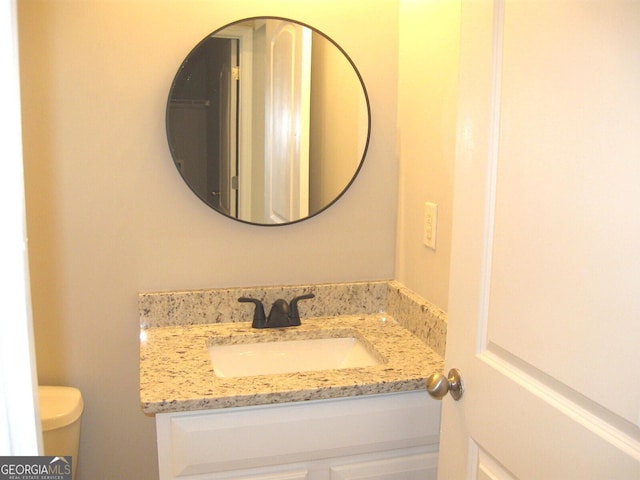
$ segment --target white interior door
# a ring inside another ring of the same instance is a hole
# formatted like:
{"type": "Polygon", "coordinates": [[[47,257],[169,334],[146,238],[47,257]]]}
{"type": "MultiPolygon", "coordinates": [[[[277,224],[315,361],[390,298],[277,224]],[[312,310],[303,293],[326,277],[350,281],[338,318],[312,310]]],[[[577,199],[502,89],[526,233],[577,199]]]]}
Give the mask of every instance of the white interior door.
{"type": "Polygon", "coordinates": [[[456,167],[451,285],[446,370],[456,366],[461,372],[466,390],[460,402],[444,397],[439,479],[483,478],[631,480],[640,478],[640,250],[640,6],[635,0],[583,1],[462,0],[460,103],[456,167]]]}
{"type": "Polygon", "coordinates": [[[265,178],[266,216],[273,224],[294,221],[308,215],[309,195],[309,152],[311,31],[299,25],[284,21],[270,24],[266,34],[267,77],[266,82],[266,132],[265,178]]]}

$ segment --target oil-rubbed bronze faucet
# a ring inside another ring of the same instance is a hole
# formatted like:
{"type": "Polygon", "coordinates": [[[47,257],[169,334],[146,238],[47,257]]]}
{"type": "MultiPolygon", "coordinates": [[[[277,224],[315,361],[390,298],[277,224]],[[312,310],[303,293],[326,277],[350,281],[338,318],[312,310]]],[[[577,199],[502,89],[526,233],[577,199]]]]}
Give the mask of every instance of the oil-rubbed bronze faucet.
{"type": "Polygon", "coordinates": [[[298,308],[298,301],[306,299],[314,298],[315,294],[306,294],[293,298],[289,304],[283,299],[279,299],[274,302],[269,313],[268,318],[265,314],[264,306],[260,300],[247,297],[242,297],[238,298],[238,302],[254,303],[255,307],[252,325],[252,328],[277,328],[295,326],[301,325],[298,308]]]}

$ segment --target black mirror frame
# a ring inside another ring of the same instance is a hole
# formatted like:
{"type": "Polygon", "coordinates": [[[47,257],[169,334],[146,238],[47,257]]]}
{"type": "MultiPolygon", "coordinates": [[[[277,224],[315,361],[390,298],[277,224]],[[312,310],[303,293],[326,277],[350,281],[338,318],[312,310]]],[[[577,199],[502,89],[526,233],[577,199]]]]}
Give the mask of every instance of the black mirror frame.
{"type": "Polygon", "coordinates": [[[165,114],[165,125],[167,142],[174,165],[183,180],[200,200],[213,210],[224,217],[245,224],[263,227],[278,227],[296,224],[310,219],[327,210],[338,202],[352,185],[360,172],[367,154],[370,142],[372,121],[371,108],[368,92],[362,76],[352,59],[341,46],[323,32],[312,26],[303,22],[286,17],[274,16],[256,16],[245,18],[226,24],[210,33],[194,46],[179,66],[170,87],[165,114]],[[226,214],[218,210],[205,201],[189,184],[178,167],[170,139],[169,120],[169,106],[174,88],[184,65],[195,51],[210,37],[228,27],[241,23],[260,19],[269,20],[279,20],[292,22],[307,28],[320,35],[337,48],[345,57],[353,69],[361,85],[367,110],[367,133],[361,159],[351,179],[340,193],[329,203],[317,211],[307,216],[293,221],[280,223],[256,223],[226,214]]]}

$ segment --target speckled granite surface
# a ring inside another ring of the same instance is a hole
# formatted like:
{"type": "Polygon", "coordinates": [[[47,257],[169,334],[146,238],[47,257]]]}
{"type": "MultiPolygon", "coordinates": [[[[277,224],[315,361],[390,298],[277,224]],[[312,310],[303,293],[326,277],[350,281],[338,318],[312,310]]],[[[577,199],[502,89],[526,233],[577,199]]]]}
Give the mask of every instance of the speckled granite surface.
{"type": "Polygon", "coordinates": [[[446,314],[394,280],[337,284],[217,289],[190,291],[140,293],[139,298],[140,323],[144,339],[140,346],[140,395],[143,411],[150,413],[222,408],[396,392],[423,389],[426,378],[435,371],[442,371],[446,334],[446,314]],[[333,335],[350,328],[368,342],[386,361],[381,365],[360,368],[234,378],[215,377],[206,346],[214,338],[225,338],[232,342],[241,336],[250,335],[261,341],[299,336],[316,338],[333,335]],[[286,329],[251,330],[250,323],[253,316],[253,305],[236,301],[239,296],[249,296],[263,301],[267,314],[272,303],[279,298],[289,299],[307,293],[314,293],[316,298],[298,303],[303,326],[286,329]]]}
{"type": "Polygon", "coordinates": [[[250,322],[253,316],[253,306],[249,304],[240,304],[237,299],[242,296],[255,298],[264,302],[266,313],[275,300],[282,298],[287,300],[303,294],[314,293],[317,297],[311,301],[300,301],[299,308],[301,318],[358,314],[379,312],[385,309],[387,294],[388,282],[384,281],[364,282],[291,286],[279,286],[198,290],[191,291],[139,293],[140,326],[144,328],[212,323],[239,322],[250,322]]]}
{"type": "Polygon", "coordinates": [[[425,388],[426,378],[433,372],[443,370],[442,358],[386,314],[372,314],[334,317],[325,317],[303,320],[303,326],[286,329],[252,329],[249,323],[209,324],[155,328],[145,330],[146,340],[141,341],[140,372],[140,392],[142,408],[147,413],[158,413],[270,404],[417,390],[425,388]],[[263,340],[314,338],[343,335],[345,329],[354,331],[368,342],[385,361],[381,364],[367,367],[230,378],[215,377],[207,349],[208,343],[217,338],[251,335],[263,340]]]}
{"type": "Polygon", "coordinates": [[[444,357],[446,344],[447,314],[398,282],[393,281],[388,283],[388,292],[385,311],[391,315],[402,325],[423,341],[438,354],[444,357]]]}

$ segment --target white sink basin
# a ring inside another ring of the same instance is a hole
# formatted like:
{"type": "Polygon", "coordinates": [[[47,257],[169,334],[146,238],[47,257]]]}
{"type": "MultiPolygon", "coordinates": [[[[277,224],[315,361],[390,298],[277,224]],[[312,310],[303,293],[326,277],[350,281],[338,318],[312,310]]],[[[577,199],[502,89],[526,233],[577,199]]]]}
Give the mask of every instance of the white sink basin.
{"type": "Polygon", "coordinates": [[[210,345],[208,349],[215,374],[219,377],[238,377],[271,374],[362,367],[376,365],[382,363],[377,357],[369,352],[359,339],[352,337],[332,338],[279,341],[259,343],[225,344],[210,345]]]}

